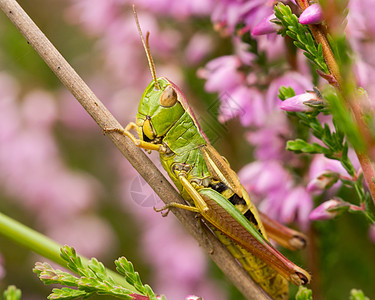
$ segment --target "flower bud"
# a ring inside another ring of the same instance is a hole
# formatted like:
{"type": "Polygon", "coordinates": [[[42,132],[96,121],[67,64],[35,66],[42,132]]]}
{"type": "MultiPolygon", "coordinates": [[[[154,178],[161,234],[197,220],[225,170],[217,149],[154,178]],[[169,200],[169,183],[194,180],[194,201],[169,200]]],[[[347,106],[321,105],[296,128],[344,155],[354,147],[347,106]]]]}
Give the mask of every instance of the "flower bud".
{"type": "Polygon", "coordinates": [[[299,18],[299,22],[304,25],[311,24],[317,24],[321,23],[323,19],[323,15],[322,10],[319,4],[315,3],[305,9],[302,13],[299,18]]]}
{"type": "Polygon", "coordinates": [[[339,173],[330,171],[325,171],[310,181],[307,186],[307,191],[314,194],[323,190],[326,189],[330,188],[332,185],[336,183],[339,178],[339,173]]]}
{"type": "Polygon", "coordinates": [[[273,20],[277,20],[274,14],[273,14],[264,19],[253,28],[251,32],[251,35],[254,36],[262,35],[272,33],[277,33],[281,28],[282,30],[282,26],[271,21],[273,20]]]}
{"type": "Polygon", "coordinates": [[[313,112],[317,107],[324,106],[324,102],[323,102],[315,91],[307,91],[306,93],[297,95],[293,97],[287,99],[281,103],[280,104],[280,108],[286,111],[293,112],[303,112],[307,113],[309,112],[313,112]]]}
{"type": "Polygon", "coordinates": [[[348,210],[349,206],[349,204],[343,201],[336,199],[332,199],[323,203],[316,208],[311,212],[309,216],[310,220],[328,220],[333,218],[336,216],[341,212],[345,210],[348,210]]]}

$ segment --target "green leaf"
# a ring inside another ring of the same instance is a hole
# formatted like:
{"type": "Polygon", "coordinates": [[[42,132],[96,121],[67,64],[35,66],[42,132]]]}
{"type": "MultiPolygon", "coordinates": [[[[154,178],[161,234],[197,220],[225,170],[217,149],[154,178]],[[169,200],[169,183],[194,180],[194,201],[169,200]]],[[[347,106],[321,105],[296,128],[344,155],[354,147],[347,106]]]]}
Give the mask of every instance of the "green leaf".
{"type": "Polygon", "coordinates": [[[51,294],[48,297],[48,299],[51,299],[56,300],[54,299],[65,300],[76,299],[89,296],[85,291],[72,289],[63,287],[65,288],[58,289],[56,288],[53,289],[51,294]]]}
{"type": "Polygon", "coordinates": [[[42,282],[47,285],[56,283],[69,286],[78,286],[78,278],[66,272],[58,270],[53,269],[48,263],[43,263],[37,262],[34,267],[33,272],[36,273],[42,282]]]}
{"type": "Polygon", "coordinates": [[[298,37],[296,33],[292,31],[288,31],[287,35],[294,40],[297,40],[297,36],[298,37]]]}
{"type": "Polygon", "coordinates": [[[292,87],[288,87],[282,86],[279,89],[279,93],[278,95],[279,99],[283,101],[287,99],[295,96],[295,92],[293,88],[292,87]]]}
{"type": "MultiPolygon", "coordinates": [[[[306,51],[307,50],[305,46],[305,45],[298,41],[294,41],[293,44],[297,47],[301,49],[306,51]]],[[[313,55],[309,53],[308,52],[306,53],[310,54],[310,55],[313,59],[314,57],[313,55]]],[[[304,53],[306,56],[306,57],[308,56],[304,53]]]]}
{"type": "Polygon", "coordinates": [[[297,293],[295,297],[296,300],[311,300],[313,299],[312,295],[312,291],[306,287],[300,286],[297,293]]]}
{"type": "Polygon", "coordinates": [[[291,140],[287,142],[287,144],[286,149],[292,151],[296,153],[305,153],[316,154],[320,153],[324,154],[329,155],[331,154],[330,150],[316,143],[311,144],[301,139],[297,139],[295,140],[291,140]]]}
{"type": "Polygon", "coordinates": [[[47,263],[36,263],[34,271],[45,284],[58,284],[68,286],[60,289],[55,289],[48,299],[75,299],[83,297],[87,297],[93,294],[104,295],[109,295],[125,299],[131,299],[137,295],[148,296],[152,300],[156,300],[156,296],[150,287],[142,284],[139,274],[135,272],[132,264],[124,258],[120,258],[116,263],[121,274],[125,276],[127,281],[132,286],[122,286],[115,282],[112,277],[107,274],[107,270],[101,262],[94,258],[88,261],[87,266],[82,263],[82,259],[76,253],[74,249],[68,246],[61,247],[61,256],[68,264],[69,268],[79,274],[79,278],[70,274],[53,268],[47,263]]]}
{"type": "MultiPolygon", "coordinates": [[[[132,263],[129,261],[124,257],[120,257],[119,259],[115,261],[117,271],[124,276],[127,282],[132,285],[140,292],[145,295],[149,292],[144,286],[139,276],[138,272],[135,272],[132,263]]],[[[154,295],[154,294],[151,289],[152,294],[154,295]]]]}
{"type": "Polygon", "coordinates": [[[305,47],[307,51],[308,52],[312,54],[312,57],[313,55],[315,60],[316,58],[316,56],[317,52],[314,44],[310,45],[312,44],[307,44],[305,47]]]}
{"type": "Polygon", "coordinates": [[[13,285],[9,285],[11,286],[8,286],[6,290],[5,290],[3,294],[4,296],[4,300],[20,300],[22,295],[21,290],[16,288],[17,287],[13,285]]]}
{"type": "MultiPolygon", "coordinates": [[[[157,298],[153,291],[149,285],[145,284],[144,286],[146,290],[146,294],[149,296],[150,300],[157,300],[157,298]]],[[[167,298],[163,295],[161,295],[161,299],[167,300],[165,299],[167,298]]]]}
{"type": "Polygon", "coordinates": [[[316,64],[315,59],[313,55],[307,52],[305,52],[303,53],[305,57],[307,57],[310,61],[311,59],[311,61],[315,66],[316,64]]]}
{"type": "Polygon", "coordinates": [[[88,275],[88,274],[83,265],[81,259],[76,253],[75,249],[66,245],[65,245],[61,248],[60,252],[61,251],[60,255],[62,259],[64,259],[67,263],[67,267],[74,272],[75,272],[81,275],[88,275]]]}
{"type": "Polygon", "coordinates": [[[360,290],[352,289],[350,293],[350,295],[349,299],[352,300],[369,300],[369,298],[365,296],[363,292],[360,290]]]}
{"type": "Polygon", "coordinates": [[[284,3],[279,2],[275,7],[275,16],[281,23],[284,28],[280,33],[284,36],[287,35],[294,40],[294,45],[299,48],[305,51],[304,54],[312,63],[318,67],[318,69],[328,74],[328,68],[325,62],[321,45],[317,45],[313,37],[308,28],[308,26],[300,24],[296,15],[292,14],[290,7],[283,4],[284,3]]]}
{"type": "Polygon", "coordinates": [[[323,53],[322,44],[318,44],[318,56],[323,57],[323,53]]]}

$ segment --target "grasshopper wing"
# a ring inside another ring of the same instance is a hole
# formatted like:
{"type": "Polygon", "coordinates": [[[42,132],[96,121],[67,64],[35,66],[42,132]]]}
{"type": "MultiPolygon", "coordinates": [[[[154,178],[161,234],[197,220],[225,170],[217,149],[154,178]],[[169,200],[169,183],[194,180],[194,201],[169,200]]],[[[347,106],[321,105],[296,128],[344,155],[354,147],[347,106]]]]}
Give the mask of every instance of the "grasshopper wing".
{"type": "Polygon", "coordinates": [[[238,177],[236,173],[232,170],[227,161],[209,144],[201,147],[202,152],[209,171],[211,174],[213,179],[221,181],[226,184],[229,188],[241,198],[243,198],[243,190],[238,177]]]}
{"type": "Polygon", "coordinates": [[[291,282],[297,285],[306,284],[310,281],[310,275],[304,270],[294,264],[286,258],[270,244],[262,234],[255,228],[253,224],[246,219],[227,199],[217,192],[211,189],[202,189],[198,192],[204,199],[209,208],[206,212],[202,211],[201,214],[208,222],[242,247],[265,262],[291,282]]]}

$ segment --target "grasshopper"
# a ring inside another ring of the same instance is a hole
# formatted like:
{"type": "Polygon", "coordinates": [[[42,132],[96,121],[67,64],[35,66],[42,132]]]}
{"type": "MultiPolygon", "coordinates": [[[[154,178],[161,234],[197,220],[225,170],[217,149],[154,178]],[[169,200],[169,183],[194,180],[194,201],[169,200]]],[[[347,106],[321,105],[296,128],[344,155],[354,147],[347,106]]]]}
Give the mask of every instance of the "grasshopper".
{"type": "Polygon", "coordinates": [[[269,243],[265,227],[269,230],[270,236],[275,240],[288,248],[295,249],[300,248],[305,242],[304,236],[273,221],[263,214],[259,214],[255,206],[251,203],[249,195],[240,183],[238,176],[231,168],[228,162],[213,147],[199,125],[191,108],[179,88],[168,79],[163,77],[157,78],[155,68],[148,44],[149,32],[144,39],[134,7],[133,9],[138,29],[147,57],[153,80],[146,88],[141,98],[135,123],[131,122],[124,128],[110,128],[105,131],[116,131],[130,138],[135,145],[148,151],[154,150],[159,152],[162,165],[188,204],[170,203],[158,211],[168,210],[173,207],[187,210],[198,213],[219,239],[237,259],[254,280],[273,298],[283,300],[289,298],[289,289],[287,280],[297,285],[307,284],[310,280],[310,275],[287,259],[269,243]],[[136,130],[139,139],[132,134],[131,130],[136,130]],[[267,224],[263,227],[262,219],[267,224]]]}

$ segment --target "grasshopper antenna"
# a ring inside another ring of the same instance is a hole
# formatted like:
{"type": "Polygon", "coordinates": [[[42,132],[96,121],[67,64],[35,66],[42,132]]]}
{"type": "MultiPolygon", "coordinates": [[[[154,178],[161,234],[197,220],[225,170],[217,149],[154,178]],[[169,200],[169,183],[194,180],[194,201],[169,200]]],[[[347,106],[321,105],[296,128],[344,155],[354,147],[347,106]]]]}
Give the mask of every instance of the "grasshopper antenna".
{"type": "Polygon", "coordinates": [[[148,32],[147,31],[146,37],[146,41],[145,41],[140,25],[135,7],[134,3],[132,7],[135,19],[137,26],[142,42],[147,57],[150,70],[155,83],[154,85],[159,91],[160,87],[160,86],[157,80],[155,66],[153,59],[151,55],[149,44],[149,37],[150,33],[148,32]]]}

